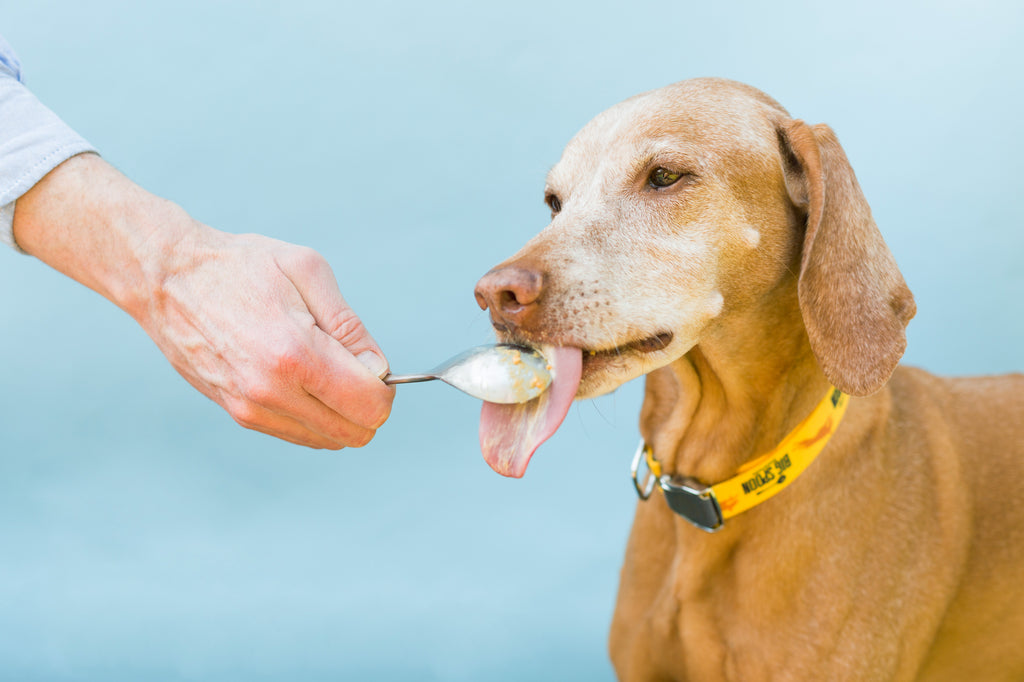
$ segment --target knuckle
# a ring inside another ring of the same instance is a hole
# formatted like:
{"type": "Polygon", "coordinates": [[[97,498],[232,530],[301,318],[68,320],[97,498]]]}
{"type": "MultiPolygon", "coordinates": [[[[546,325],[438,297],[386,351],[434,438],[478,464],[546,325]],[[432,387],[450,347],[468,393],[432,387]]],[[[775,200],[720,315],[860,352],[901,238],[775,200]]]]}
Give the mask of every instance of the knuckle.
{"type": "Polygon", "coordinates": [[[226,410],[236,423],[245,428],[251,430],[261,430],[260,411],[253,403],[246,400],[234,401],[226,410]]]}
{"type": "Polygon", "coordinates": [[[271,355],[271,368],[273,372],[279,375],[289,376],[293,375],[295,371],[306,363],[308,352],[306,347],[296,338],[290,338],[277,343],[271,355]]]}
{"type": "Polygon", "coordinates": [[[360,448],[369,444],[375,435],[375,430],[364,429],[349,437],[348,443],[351,447],[360,448]]]}
{"type": "Polygon", "coordinates": [[[277,403],[288,384],[300,381],[309,362],[310,350],[296,338],[286,338],[274,342],[262,361],[257,363],[243,380],[243,395],[256,403],[264,405],[277,403]]]}
{"type": "Polygon", "coordinates": [[[369,429],[357,423],[339,418],[330,423],[322,425],[321,432],[335,446],[330,449],[340,449],[346,447],[362,447],[369,443],[375,435],[376,429],[369,429]]]}
{"type": "Polygon", "coordinates": [[[274,403],[279,392],[275,382],[267,375],[259,375],[248,380],[242,389],[242,395],[253,410],[257,406],[267,407],[274,403]]]}
{"type": "Polygon", "coordinates": [[[293,245],[290,249],[286,257],[294,268],[300,271],[308,273],[317,273],[322,272],[325,268],[329,270],[329,266],[325,258],[315,250],[309,247],[297,245],[293,245]]]}
{"type": "Polygon", "coordinates": [[[361,320],[350,310],[344,310],[335,315],[333,319],[324,321],[327,327],[326,331],[332,337],[343,345],[347,347],[361,340],[365,335],[364,329],[361,320]]]}

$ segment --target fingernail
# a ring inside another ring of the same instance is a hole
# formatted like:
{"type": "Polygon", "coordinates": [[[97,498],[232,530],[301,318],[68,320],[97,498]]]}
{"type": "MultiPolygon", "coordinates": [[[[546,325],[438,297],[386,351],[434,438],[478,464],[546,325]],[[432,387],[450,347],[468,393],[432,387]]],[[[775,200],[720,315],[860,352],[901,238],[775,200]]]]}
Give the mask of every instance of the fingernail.
{"type": "Polygon", "coordinates": [[[372,351],[364,351],[357,356],[357,360],[379,378],[383,378],[388,372],[388,365],[385,359],[372,351]]]}

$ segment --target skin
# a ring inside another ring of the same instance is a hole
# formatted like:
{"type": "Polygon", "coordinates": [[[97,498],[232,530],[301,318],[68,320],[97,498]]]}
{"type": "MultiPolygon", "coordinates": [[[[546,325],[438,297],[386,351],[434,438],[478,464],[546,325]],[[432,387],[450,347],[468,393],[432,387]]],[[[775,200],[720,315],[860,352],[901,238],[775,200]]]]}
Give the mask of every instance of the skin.
{"type": "Polygon", "coordinates": [[[904,328],[915,312],[914,301],[876,226],[848,162],[830,129],[793,120],[775,101],[750,86],[699,78],[638,96],[596,117],[571,141],[547,180],[546,197],[555,210],[551,225],[477,285],[502,339],[581,347],[585,361],[577,399],[602,394],[641,374],[648,375],[639,429],[667,472],[715,484],[781,441],[813,408],[831,384],[855,397],[832,440],[801,478],[775,497],[706,534],[672,512],[659,495],[639,503],[623,566],[609,644],[617,675],[624,680],[1018,680],[1024,677],[1024,593],[1018,582],[1024,556],[1024,505],[1014,487],[1024,476],[1024,375],[951,380],[896,366],[905,346],[904,328]],[[660,167],[681,178],[665,188],[652,183],[660,167]]]}
{"type": "Polygon", "coordinates": [[[328,264],[312,250],[254,235],[231,235],[198,223],[177,205],[144,191],[95,154],[82,154],[59,165],[16,202],[13,233],[21,249],[101,294],[134,318],[187,381],[226,410],[242,426],[308,447],[336,449],[367,444],[388,417],[395,391],[377,379],[388,367],[383,353],[343,299],[328,264]]]}

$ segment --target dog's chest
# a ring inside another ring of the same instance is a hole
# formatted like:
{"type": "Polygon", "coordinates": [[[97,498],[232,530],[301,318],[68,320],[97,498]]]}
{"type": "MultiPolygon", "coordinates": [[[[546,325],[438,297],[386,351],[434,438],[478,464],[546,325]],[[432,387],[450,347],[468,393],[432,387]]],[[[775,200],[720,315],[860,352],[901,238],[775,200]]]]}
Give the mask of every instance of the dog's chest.
{"type": "Polygon", "coordinates": [[[700,536],[695,544],[676,534],[673,548],[662,555],[627,552],[613,628],[612,656],[621,679],[732,680],[828,679],[826,667],[840,663],[834,649],[843,636],[852,602],[835,598],[814,584],[802,581],[778,566],[786,551],[765,553],[769,548],[729,542],[727,535],[700,536]]]}

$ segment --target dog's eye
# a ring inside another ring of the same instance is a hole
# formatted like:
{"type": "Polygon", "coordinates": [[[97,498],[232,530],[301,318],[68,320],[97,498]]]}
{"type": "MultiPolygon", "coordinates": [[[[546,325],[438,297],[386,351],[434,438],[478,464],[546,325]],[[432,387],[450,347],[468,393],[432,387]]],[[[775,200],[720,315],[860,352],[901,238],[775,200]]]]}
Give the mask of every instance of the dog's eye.
{"type": "Polygon", "coordinates": [[[684,174],[671,171],[662,167],[658,167],[653,170],[649,177],[649,183],[655,187],[667,187],[678,181],[684,174]]]}
{"type": "Polygon", "coordinates": [[[556,214],[560,212],[562,208],[560,199],[555,195],[552,194],[545,197],[545,201],[551,210],[552,214],[556,214]]]}

